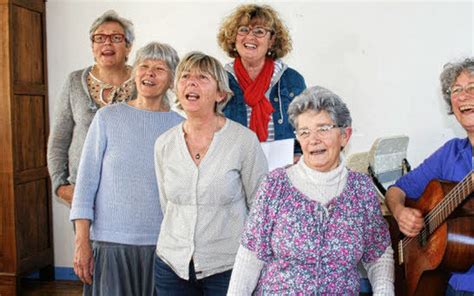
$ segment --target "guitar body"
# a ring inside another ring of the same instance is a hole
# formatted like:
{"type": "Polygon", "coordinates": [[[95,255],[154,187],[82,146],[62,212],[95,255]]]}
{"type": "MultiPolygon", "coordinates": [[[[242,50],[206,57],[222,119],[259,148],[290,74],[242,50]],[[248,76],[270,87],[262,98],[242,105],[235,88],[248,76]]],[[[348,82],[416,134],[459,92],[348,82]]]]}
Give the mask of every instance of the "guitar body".
{"type": "MultiPolygon", "coordinates": [[[[474,198],[467,198],[458,208],[449,215],[448,219],[429,235],[423,244],[418,236],[412,239],[409,243],[405,244],[403,251],[403,270],[396,269],[397,295],[444,295],[451,271],[464,272],[474,264],[474,198]]],[[[455,184],[434,180],[429,183],[421,197],[415,202],[407,200],[406,205],[421,211],[424,217],[432,211],[445,197],[453,188],[455,184]]],[[[395,223],[391,227],[392,231],[399,226],[395,223]]],[[[395,236],[395,241],[400,236],[395,236]]],[[[398,246],[394,245],[398,252],[398,246]]],[[[393,224],[394,220],[389,222],[393,224]]]]}

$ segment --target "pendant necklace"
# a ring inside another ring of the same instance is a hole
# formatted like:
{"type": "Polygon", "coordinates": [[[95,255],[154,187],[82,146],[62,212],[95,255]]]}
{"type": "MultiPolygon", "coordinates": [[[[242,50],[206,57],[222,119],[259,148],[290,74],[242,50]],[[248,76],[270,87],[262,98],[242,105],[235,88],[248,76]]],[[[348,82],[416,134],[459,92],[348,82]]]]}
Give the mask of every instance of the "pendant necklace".
{"type": "MultiPolygon", "coordinates": [[[[202,156],[201,154],[205,154],[207,151],[212,141],[212,138],[211,141],[203,148],[201,152],[197,151],[199,152],[192,153],[191,151],[191,153],[196,160],[200,160],[202,156]]],[[[214,129],[213,134],[219,129],[219,116],[217,116],[216,119],[216,124],[214,129]]],[[[185,134],[190,134],[186,132],[186,130],[185,129],[185,134]]]]}

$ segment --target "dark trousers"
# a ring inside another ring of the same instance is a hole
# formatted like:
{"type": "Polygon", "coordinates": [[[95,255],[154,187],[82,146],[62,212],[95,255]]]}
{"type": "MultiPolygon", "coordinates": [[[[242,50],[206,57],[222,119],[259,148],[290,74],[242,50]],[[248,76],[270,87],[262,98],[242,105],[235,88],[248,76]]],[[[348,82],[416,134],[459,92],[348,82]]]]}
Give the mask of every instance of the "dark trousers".
{"type": "Polygon", "coordinates": [[[227,291],[232,271],[231,270],[216,274],[210,276],[202,279],[197,279],[192,260],[189,266],[189,280],[185,280],[181,278],[164,262],[157,256],[155,255],[154,269],[155,289],[156,294],[160,296],[199,296],[203,295],[208,296],[226,296],[227,291]]]}

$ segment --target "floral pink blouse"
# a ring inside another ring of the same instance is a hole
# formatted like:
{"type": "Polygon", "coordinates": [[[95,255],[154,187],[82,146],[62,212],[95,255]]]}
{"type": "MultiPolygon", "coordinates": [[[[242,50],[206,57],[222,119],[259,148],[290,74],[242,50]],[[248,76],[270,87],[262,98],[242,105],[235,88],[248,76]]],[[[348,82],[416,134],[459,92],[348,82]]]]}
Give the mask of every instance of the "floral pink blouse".
{"type": "Polygon", "coordinates": [[[308,198],[291,184],[285,169],[277,169],[266,176],[259,189],[242,238],[242,245],[255,253],[265,263],[254,295],[359,295],[359,275],[356,266],[361,259],[368,264],[378,259],[384,252],[390,243],[390,238],[387,226],[383,218],[373,185],[369,177],[363,174],[349,171],[347,182],[342,194],[330,201],[325,207],[319,203],[308,198]]]}

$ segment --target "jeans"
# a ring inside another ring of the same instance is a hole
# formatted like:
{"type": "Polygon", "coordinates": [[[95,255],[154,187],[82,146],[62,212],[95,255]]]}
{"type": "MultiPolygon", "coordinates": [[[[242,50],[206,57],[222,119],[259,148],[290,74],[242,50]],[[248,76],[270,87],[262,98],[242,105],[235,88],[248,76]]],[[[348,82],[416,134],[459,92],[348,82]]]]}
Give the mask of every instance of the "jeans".
{"type": "Polygon", "coordinates": [[[189,280],[182,279],[164,262],[159,257],[155,255],[154,269],[155,289],[156,295],[163,296],[192,296],[196,295],[215,296],[225,296],[227,292],[232,270],[231,270],[216,274],[210,276],[202,279],[197,279],[192,260],[189,266],[189,280]]]}
{"type": "Polygon", "coordinates": [[[446,296],[474,296],[474,292],[461,291],[457,291],[453,289],[449,284],[446,291],[446,296]]]}

